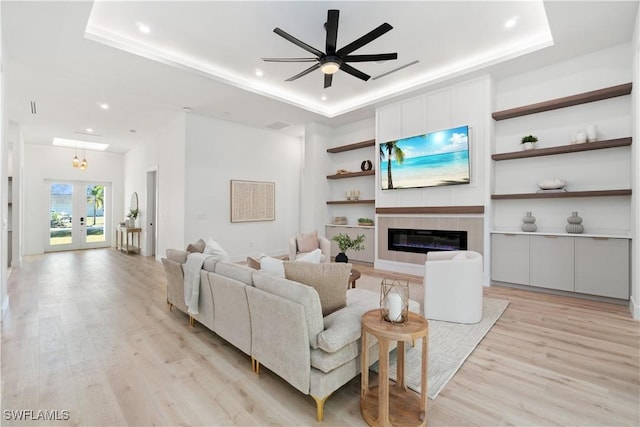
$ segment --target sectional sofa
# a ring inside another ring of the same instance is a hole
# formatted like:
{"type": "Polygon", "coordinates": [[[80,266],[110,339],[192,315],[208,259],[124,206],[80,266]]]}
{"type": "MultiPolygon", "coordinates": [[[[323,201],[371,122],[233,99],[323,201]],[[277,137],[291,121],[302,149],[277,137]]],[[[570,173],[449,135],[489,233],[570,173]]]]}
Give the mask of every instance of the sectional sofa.
{"type": "MultiPolygon", "coordinates": [[[[258,375],[262,364],[301,392],[312,396],[316,403],[316,414],[318,421],[322,421],[324,404],[331,394],[360,373],[361,333],[361,317],[365,312],[379,307],[379,296],[377,292],[361,289],[346,289],[352,264],[338,263],[326,263],[284,262],[285,270],[295,272],[300,281],[312,282],[318,278],[322,282],[340,283],[346,295],[346,305],[324,316],[319,291],[313,286],[253,269],[247,266],[210,257],[204,260],[200,273],[200,287],[197,313],[190,314],[190,322],[197,321],[251,357],[252,370],[258,375]]],[[[189,253],[181,250],[169,249],[162,261],[167,277],[167,303],[185,312],[191,311],[185,302],[184,270],[189,253]]],[[[370,363],[378,360],[377,341],[371,340],[370,363]]],[[[410,309],[419,313],[419,304],[411,301],[410,309]]]]}

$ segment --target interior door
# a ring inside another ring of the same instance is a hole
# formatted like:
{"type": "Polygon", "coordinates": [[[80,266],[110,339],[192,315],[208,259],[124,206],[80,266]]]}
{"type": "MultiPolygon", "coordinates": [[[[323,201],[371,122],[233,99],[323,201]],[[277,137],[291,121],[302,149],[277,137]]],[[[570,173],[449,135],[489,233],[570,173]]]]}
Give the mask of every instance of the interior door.
{"type": "Polygon", "coordinates": [[[111,246],[111,234],[106,231],[111,229],[112,220],[109,214],[111,201],[111,187],[108,183],[88,182],[69,182],[51,181],[48,183],[49,195],[49,202],[47,219],[48,227],[46,251],[57,251],[107,247],[111,246]]]}

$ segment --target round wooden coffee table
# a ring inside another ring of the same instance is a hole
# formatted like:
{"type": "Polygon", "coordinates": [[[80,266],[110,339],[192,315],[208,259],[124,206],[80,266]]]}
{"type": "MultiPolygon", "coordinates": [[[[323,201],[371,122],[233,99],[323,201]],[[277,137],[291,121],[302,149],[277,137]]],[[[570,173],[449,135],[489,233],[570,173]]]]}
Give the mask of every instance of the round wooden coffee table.
{"type": "Polygon", "coordinates": [[[361,272],[355,269],[351,269],[351,273],[348,280],[347,289],[356,287],[356,280],[360,278],[361,276],[361,272]]]}
{"type": "Polygon", "coordinates": [[[427,392],[428,322],[422,315],[410,311],[408,321],[402,324],[395,324],[382,320],[379,309],[374,309],[365,313],[362,317],[362,331],[361,342],[362,346],[361,363],[361,398],[360,407],[363,418],[369,425],[386,426],[400,425],[405,426],[427,426],[427,408],[428,396],[427,392]],[[407,388],[404,382],[404,368],[405,342],[412,342],[422,337],[421,382],[421,394],[407,388]],[[379,348],[379,365],[378,386],[369,388],[369,353],[367,341],[367,334],[373,335],[378,340],[379,348]],[[389,349],[391,341],[397,341],[397,379],[394,386],[390,386],[388,374],[389,364],[389,349]]]}

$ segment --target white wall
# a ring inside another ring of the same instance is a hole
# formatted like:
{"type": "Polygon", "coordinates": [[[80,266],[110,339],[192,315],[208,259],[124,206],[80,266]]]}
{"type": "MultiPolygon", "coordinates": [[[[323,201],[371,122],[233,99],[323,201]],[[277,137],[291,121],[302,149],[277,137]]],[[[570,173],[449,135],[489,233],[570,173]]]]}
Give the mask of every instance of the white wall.
{"type": "Polygon", "coordinates": [[[632,183],[633,187],[631,213],[632,243],[631,265],[632,267],[631,282],[631,302],[630,307],[632,314],[635,319],[640,319],[640,208],[640,107],[640,8],[637,15],[634,35],[631,42],[631,56],[633,61],[632,70],[632,80],[633,84],[632,97],[632,136],[633,140],[632,147],[632,183]]]}
{"type": "Polygon", "coordinates": [[[164,122],[159,124],[155,134],[146,136],[146,140],[126,154],[124,163],[125,185],[122,200],[123,211],[119,215],[123,219],[129,208],[131,193],[137,192],[141,213],[139,220],[143,230],[141,246],[143,255],[149,255],[146,250],[147,246],[148,218],[145,211],[147,198],[146,175],[149,170],[157,170],[157,186],[158,198],[157,202],[156,243],[156,259],[163,257],[167,248],[186,248],[184,233],[185,193],[185,113],[181,111],[176,113],[169,114],[164,122]]]}
{"type": "MultiPolygon", "coordinates": [[[[48,187],[45,180],[110,182],[112,191],[112,205],[111,214],[115,221],[122,216],[124,209],[122,200],[124,176],[123,169],[123,155],[118,153],[87,151],[86,156],[90,166],[84,171],[72,167],[71,160],[74,155],[74,150],[57,147],[31,144],[25,144],[24,154],[25,174],[23,178],[23,202],[22,209],[29,214],[24,216],[24,255],[44,253],[45,243],[48,235],[49,203],[48,187]]],[[[115,242],[115,229],[111,229],[111,236],[112,246],[115,242]]]]}
{"type": "MultiPolygon", "coordinates": [[[[5,182],[7,175],[5,171],[6,157],[6,150],[4,148],[7,143],[6,134],[6,129],[8,120],[6,114],[5,101],[4,60],[3,52],[5,51],[4,46],[5,41],[2,36],[2,29],[0,24],[0,144],[3,148],[0,151],[0,177],[5,182]]],[[[1,262],[2,259],[6,260],[5,248],[7,235],[3,228],[0,240],[0,312],[2,315],[0,319],[2,318],[8,305],[7,280],[7,262],[1,262]]],[[[2,206],[6,206],[7,196],[5,192],[0,190],[0,202],[2,206]]],[[[2,7],[0,7],[0,22],[2,22],[2,7]]],[[[6,208],[7,207],[3,207],[3,215],[6,208]]]]}
{"type": "Polygon", "coordinates": [[[186,118],[185,220],[185,244],[203,238],[213,237],[227,250],[234,261],[240,261],[259,254],[280,255],[288,253],[288,240],[298,229],[302,142],[297,138],[287,136],[275,131],[251,127],[191,113],[186,118]],[[274,221],[230,223],[230,180],[264,181],[275,182],[276,212],[274,221]]]}

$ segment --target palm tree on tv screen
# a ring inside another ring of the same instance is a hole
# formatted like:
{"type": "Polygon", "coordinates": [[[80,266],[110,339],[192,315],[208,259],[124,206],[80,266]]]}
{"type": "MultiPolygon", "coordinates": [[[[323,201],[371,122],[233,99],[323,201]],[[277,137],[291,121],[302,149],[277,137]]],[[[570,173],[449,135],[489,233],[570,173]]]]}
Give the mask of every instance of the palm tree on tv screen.
{"type": "Polygon", "coordinates": [[[382,162],[387,157],[387,167],[388,189],[394,189],[392,175],[391,159],[393,154],[398,164],[402,164],[404,160],[404,153],[402,149],[397,145],[397,141],[391,141],[380,144],[380,158],[382,162]]]}

